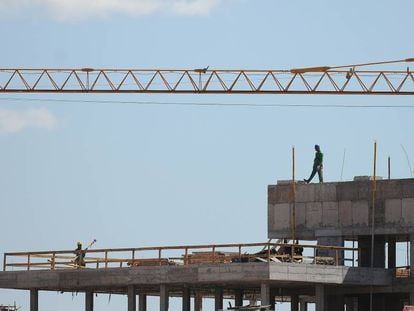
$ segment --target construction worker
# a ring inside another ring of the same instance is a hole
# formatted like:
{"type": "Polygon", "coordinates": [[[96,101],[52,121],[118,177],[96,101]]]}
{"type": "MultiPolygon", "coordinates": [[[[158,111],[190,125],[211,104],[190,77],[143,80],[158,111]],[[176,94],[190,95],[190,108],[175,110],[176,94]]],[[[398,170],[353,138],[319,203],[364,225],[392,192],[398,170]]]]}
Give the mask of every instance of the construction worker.
{"type": "Polygon", "coordinates": [[[323,183],[323,154],[320,149],[320,146],[316,144],[314,147],[315,149],[315,155],[312,173],[311,174],[309,178],[310,179],[304,179],[305,182],[308,183],[312,180],[316,173],[318,173],[319,181],[321,183],[323,183]]]}
{"type": "Polygon", "coordinates": [[[294,244],[295,244],[294,251],[294,256],[297,256],[301,258],[296,258],[295,261],[298,262],[302,262],[303,258],[302,259],[303,254],[303,250],[304,250],[302,246],[295,246],[299,244],[299,242],[297,239],[294,244]]]}
{"type": "Polygon", "coordinates": [[[75,265],[78,267],[76,268],[85,267],[85,253],[82,249],[82,243],[78,241],[77,243],[77,247],[74,252],[76,256],[75,259],[75,265]]]}

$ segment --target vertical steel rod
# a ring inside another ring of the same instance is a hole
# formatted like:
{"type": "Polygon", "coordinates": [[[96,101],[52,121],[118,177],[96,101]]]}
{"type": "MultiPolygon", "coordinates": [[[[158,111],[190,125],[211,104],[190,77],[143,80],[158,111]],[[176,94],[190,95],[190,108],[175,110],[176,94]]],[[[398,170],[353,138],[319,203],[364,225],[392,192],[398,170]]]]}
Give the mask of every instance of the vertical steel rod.
{"type": "Polygon", "coordinates": [[[391,169],[391,165],[390,156],[388,156],[388,179],[390,180],[391,169]]]}
{"type": "MultiPolygon", "coordinates": [[[[371,255],[370,253],[371,257],[370,267],[373,268],[374,266],[374,252],[375,246],[374,248],[375,236],[375,210],[376,188],[376,162],[377,144],[375,140],[374,145],[374,165],[373,169],[374,171],[372,189],[372,200],[371,221],[371,255]]],[[[373,309],[373,295],[372,288],[371,286],[370,295],[370,311],[374,310],[373,309]]]]}
{"type": "Polygon", "coordinates": [[[293,244],[296,238],[296,219],[295,200],[295,191],[296,193],[295,184],[295,146],[292,146],[292,236],[293,244]]]}

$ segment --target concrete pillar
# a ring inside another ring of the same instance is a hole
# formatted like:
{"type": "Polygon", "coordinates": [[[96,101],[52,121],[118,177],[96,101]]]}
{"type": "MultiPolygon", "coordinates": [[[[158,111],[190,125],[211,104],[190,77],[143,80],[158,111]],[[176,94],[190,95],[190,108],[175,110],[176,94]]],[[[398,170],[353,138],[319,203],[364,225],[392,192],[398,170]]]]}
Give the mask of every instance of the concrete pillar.
{"type": "Polygon", "coordinates": [[[263,283],[261,285],[261,304],[264,305],[270,305],[270,288],[269,284],[263,283]]]}
{"type": "Polygon", "coordinates": [[[241,289],[237,289],[235,292],[235,306],[238,307],[243,306],[243,291],[241,289]]]}
{"type": "Polygon", "coordinates": [[[409,293],[410,305],[414,305],[414,291],[410,291],[409,293]]]}
{"type": "Polygon", "coordinates": [[[146,311],[147,309],[147,295],[145,294],[139,294],[139,305],[138,310],[141,311],[146,311]]]}
{"type": "Polygon", "coordinates": [[[202,311],[202,294],[198,292],[195,294],[194,303],[194,311],[202,311]]]}
{"type": "MultiPolygon", "coordinates": [[[[360,267],[371,267],[371,236],[358,236],[358,246],[361,250],[360,267]]],[[[376,235],[374,241],[374,267],[385,268],[385,236],[376,235]]]]}
{"type": "Polygon", "coordinates": [[[34,289],[30,290],[30,311],[38,311],[38,290],[34,289]]]}
{"type": "Polygon", "coordinates": [[[223,289],[221,288],[216,288],[215,291],[215,309],[216,311],[222,309],[223,309],[223,289]]]}
{"type": "Polygon", "coordinates": [[[370,295],[368,294],[360,294],[362,295],[358,295],[358,306],[357,310],[359,311],[368,310],[370,309],[370,295]]]}
{"type": "Polygon", "coordinates": [[[272,310],[276,310],[276,298],[277,292],[275,288],[272,288],[270,291],[270,309],[272,310]]]}
{"type": "Polygon", "coordinates": [[[395,269],[396,265],[396,238],[394,237],[389,237],[388,240],[388,269],[395,269]]]}
{"type": "Polygon", "coordinates": [[[325,287],[322,285],[319,284],[315,286],[315,311],[327,311],[325,308],[326,302],[325,287]]]}
{"type": "Polygon", "coordinates": [[[346,307],[346,311],[358,311],[358,301],[356,297],[346,297],[344,300],[345,305],[346,307]]]}
{"type": "Polygon", "coordinates": [[[128,300],[128,311],[136,311],[136,297],[135,288],[132,284],[130,287],[129,285],[127,290],[128,300]]]}
{"type": "Polygon", "coordinates": [[[190,289],[188,288],[184,288],[183,291],[182,306],[182,310],[185,311],[190,311],[191,309],[191,296],[190,289]]]}
{"type": "Polygon", "coordinates": [[[93,293],[92,291],[86,291],[85,294],[85,310],[88,311],[93,311],[94,306],[94,302],[93,293]]]}
{"type": "Polygon", "coordinates": [[[292,295],[291,298],[291,311],[299,311],[299,299],[298,295],[292,295]]]}
{"type": "Polygon", "coordinates": [[[389,311],[385,309],[386,303],[386,294],[376,294],[374,295],[373,304],[373,310],[377,311],[389,311]]]}
{"type": "Polygon", "coordinates": [[[414,234],[411,234],[410,237],[410,255],[409,259],[410,265],[410,276],[413,277],[414,277],[414,234]]]}
{"type": "Polygon", "coordinates": [[[358,236],[358,247],[360,250],[359,267],[370,267],[370,247],[371,241],[369,236],[358,236]]]}
{"type": "Polygon", "coordinates": [[[167,286],[165,284],[161,284],[160,287],[160,311],[168,311],[169,305],[169,295],[167,286]]]}
{"type": "Polygon", "coordinates": [[[374,267],[383,268],[385,268],[385,237],[383,236],[376,235],[374,241],[374,267]]]}
{"type": "Polygon", "coordinates": [[[300,301],[300,311],[307,311],[308,307],[307,309],[307,302],[305,301],[300,301]]]}
{"type": "Polygon", "coordinates": [[[327,299],[326,300],[326,308],[330,311],[344,311],[344,306],[345,304],[343,295],[326,295],[327,299]]]}

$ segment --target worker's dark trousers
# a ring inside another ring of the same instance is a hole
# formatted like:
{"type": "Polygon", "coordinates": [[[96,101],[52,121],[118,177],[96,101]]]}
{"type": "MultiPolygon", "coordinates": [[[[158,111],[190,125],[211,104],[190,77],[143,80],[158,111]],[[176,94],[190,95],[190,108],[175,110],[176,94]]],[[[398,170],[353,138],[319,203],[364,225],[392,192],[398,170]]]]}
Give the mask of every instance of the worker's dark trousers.
{"type": "Polygon", "coordinates": [[[321,165],[319,166],[313,166],[313,169],[311,174],[308,180],[307,181],[308,183],[312,180],[316,173],[318,173],[319,181],[321,184],[323,181],[323,166],[321,165]]]}

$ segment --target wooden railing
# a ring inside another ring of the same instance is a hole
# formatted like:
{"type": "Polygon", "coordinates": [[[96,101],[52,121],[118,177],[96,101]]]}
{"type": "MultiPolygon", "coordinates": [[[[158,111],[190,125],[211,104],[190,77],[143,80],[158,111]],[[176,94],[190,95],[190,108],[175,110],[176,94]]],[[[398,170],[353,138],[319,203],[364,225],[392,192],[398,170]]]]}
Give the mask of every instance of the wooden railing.
{"type": "Polygon", "coordinates": [[[250,243],[244,244],[198,245],[131,248],[103,249],[93,249],[82,251],[85,255],[81,262],[77,257],[75,250],[64,250],[4,253],[3,271],[19,270],[50,269],[106,268],[138,266],[187,265],[211,263],[229,264],[239,262],[288,262],[337,265],[343,265],[347,261],[351,267],[356,265],[360,250],[355,248],[273,243],[250,243]],[[347,259],[345,256],[352,255],[347,259]]]}

